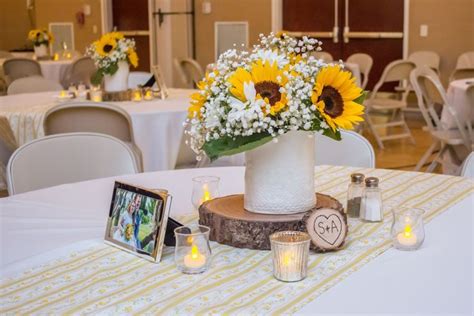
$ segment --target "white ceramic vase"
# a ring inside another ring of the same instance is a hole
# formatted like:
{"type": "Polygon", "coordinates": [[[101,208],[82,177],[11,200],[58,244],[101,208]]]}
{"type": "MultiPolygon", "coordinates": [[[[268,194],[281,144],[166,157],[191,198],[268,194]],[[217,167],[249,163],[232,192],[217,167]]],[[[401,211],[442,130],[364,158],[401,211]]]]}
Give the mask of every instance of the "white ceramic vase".
{"type": "Polygon", "coordinates": [[[49,55],[48,49],[48,45],[44,44],[40,44],[39,46],[34,45],[34,52],[37,59],[40,59],[45,57],[49,55]]]}
{"type": "Polygon", "coordinates": [[[246,162],[244,208],[251,212],[269,214],[290,214],[308,211],[316,205],[314,178],[315,154],[315,141],[313,132],[291,131],[279,137],[277,142],[273,141],[245,153],[246,162]]]}
{"type": "Polygon", "coordinates": [[[105,91],[111,92],[124,91],[128,90],[129,64],[125,61],[120,61],[118,64],[118,69],[116,73],[112,75],[104,75],[104,87],[105,91]]]}

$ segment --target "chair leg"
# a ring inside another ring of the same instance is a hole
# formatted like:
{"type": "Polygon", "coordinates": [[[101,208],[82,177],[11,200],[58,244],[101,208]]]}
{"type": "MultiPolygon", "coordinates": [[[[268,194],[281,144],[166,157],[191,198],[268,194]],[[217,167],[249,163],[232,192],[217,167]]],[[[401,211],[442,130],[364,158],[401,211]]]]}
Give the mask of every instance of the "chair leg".
{"type": "Polygon", "coordinates": [[[403,127],[406,133],[407,133],[411,136],[409,137],[412,144],[415,145],[416,143],[416,142],[406,122],[405,117],[403,111],[400,111],[400,120],[403,121],[403,127]]]}
{"type": "Polygon", "coordinates": [[[378,134],[376,130],[373,126],[373,124],[370,118],[370,115],[366,113],[365,115],[364,113],[365,118],[365,121],[374,137],[379,147],[379,148],[384,149],[384,147],[383,143],[378,134]]]}
{"type": "Polygon", "coordinates": [[[447,146],[444,144],[442,144],[442,146],[440,150],[433,160],[429,167],[427,168],[426,172],[432,173],[436,167],[439,163],[440,156],[442,159],[442,157],[447,149],[447,146]]]}
{"type": "Polygon", "coordinates": [[[421,169],[429,158],[433,153],[440,143],[437,141],[433,143],[423,155],[419,161],[414,169],[414,171],[420,171],[421,169]]]}

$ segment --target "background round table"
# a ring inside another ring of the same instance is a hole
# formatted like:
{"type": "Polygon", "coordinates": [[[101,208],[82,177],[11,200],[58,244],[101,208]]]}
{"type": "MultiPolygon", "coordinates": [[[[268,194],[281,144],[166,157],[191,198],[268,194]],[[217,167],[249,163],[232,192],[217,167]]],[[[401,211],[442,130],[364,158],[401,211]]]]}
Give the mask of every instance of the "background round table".
{"type": "Polygon", "coordinates": [[[61,60],[57,61],[51,60],[42,60],[38,62],[40,63],[42,73],[44,78],[60,83],[62,82],[67,71],[69,67],[74,61],[72,60],[61,60]]]}
{"type": "MultiPolygon", "coordinates": [[[[467,94],[467,90],[470,86],[474,85],[474,78],[469,78],[467,79],[457,80],[450,82],[447,93],[447,97],[450,104],[455,110],[459,119],[461,120],[461,125],[465,120],[470,119],[471,123],[474,123],[474,100],[470,100],[467,94]]],[[[456,124],[452,115],[448,112],[446,108],[443,108],[443,110],[441,118],[441,122],[444,128],[456,128],[456,124]]]]}

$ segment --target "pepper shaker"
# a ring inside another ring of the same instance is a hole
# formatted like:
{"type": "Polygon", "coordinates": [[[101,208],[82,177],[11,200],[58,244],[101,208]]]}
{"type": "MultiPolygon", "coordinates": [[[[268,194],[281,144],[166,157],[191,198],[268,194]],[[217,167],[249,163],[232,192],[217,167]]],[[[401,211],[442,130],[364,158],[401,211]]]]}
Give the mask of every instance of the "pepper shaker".
{"type": "Polygon", "coordinates": [[[347,198],[347,203],[346,212],[349,217],[354,218],[359,218],[360,215],[361,201],[364,190],[364,175],[360,173],[352,173],[351,176],[351,182],[348,187],[347,198]]]}
{"type": "Polygon", "coordinates": [[[382,199],[380,188],[378,186],[379,182],[378,178],[374,177],[369,177],[365,179],[365,188],[363,196],[362,195],[360,214],[360,219],[369,222],[379,222],[383,220],[382,199]]]}

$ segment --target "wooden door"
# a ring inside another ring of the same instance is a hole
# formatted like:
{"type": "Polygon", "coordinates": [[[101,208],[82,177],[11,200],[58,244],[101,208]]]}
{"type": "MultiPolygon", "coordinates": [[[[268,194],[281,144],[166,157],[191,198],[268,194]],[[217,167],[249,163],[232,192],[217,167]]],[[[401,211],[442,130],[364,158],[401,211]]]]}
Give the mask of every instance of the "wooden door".
{"type": "Polygon", "coordinates": [[[132,1],[128,0],[112,0],[112,7],[113,25],[116,30],[123,33],[127,37],[133,38],[136,43],[137,52],[139,59],[139,64],[138,68],[131,68],[131,71],[150,71],[149,23],[148,6],[148,0],[136,0],[132,1]]]}
{"type": "Polygon", "coordinates": [[[322,49],[332,54],[335,60],[340,59],[344,60],[353,53],[368,53],[374,60],[367,88],[371,89],[380,77],[385,66],[391,61],[403,58],[403,36],[404,0],[283,0],[283,29],[292,32],[311,35],[317,35],[323,31],[329,33],[323,38],[319,37],[323,44],[322,49]]]}

